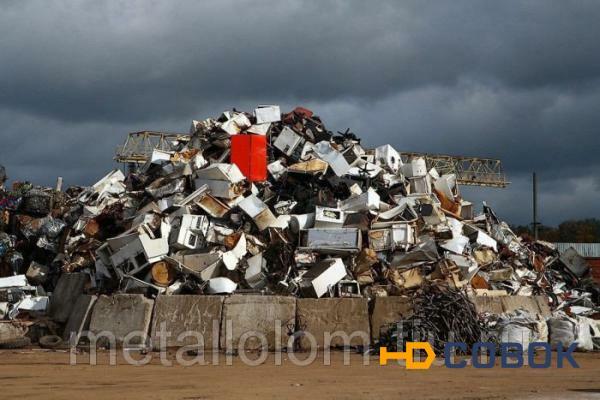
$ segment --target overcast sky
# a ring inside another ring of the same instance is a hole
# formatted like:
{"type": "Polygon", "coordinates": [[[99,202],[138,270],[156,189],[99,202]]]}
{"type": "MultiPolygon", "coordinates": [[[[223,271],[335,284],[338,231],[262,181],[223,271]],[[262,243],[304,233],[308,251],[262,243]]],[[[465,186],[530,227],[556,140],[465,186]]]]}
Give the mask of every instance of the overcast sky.
{"type": "Polygon", "coordinates": [[[285,111],[299,104],[313,109],[332,131],[350,128],[370,145],[389,143],[399,150],[501,158],[512,184],[506,189],[463,188],[464,197],[478,202],[486,199],[510,223],[526,224],[531,221],[531,171],[538,171],[540,186],[540,220],[551,225],[570,218],[600,217],[600,1],[499,1],[235,1],[0,1],[0,164],[4,164],[11,179],[29,180],[42,184],[53,184],[57,176],[63,176],[66,184],[91,184],[114,166],[112,155],[127,132],[148,129],[187,132],[191,120],[215,116],[228,107],[250,110],[257,104],[280,104],[285,111]]]}

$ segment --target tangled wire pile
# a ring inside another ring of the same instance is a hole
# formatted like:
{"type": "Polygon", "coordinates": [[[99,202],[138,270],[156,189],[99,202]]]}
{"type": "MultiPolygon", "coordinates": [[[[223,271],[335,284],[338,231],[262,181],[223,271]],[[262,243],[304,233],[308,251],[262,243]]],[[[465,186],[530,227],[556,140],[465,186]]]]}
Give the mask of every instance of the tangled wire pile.
{"type": "Polygon", "coordinates": [[[479,342],[486,332],[486,328],[478,316],[473,303],[468,299],[464,290],[458,290],[445,285],[432,284],[422,286],[413,300],[413,314],[409,317],[394,324],[390,324],[387,332],[382,335],[376,348],[385,347],[392,352],[404,348],[404,344],[408,341],[426,341],[430,343],[437,354],[443,353],[445,344],[449,342],[459,342],[466,343],[467,348],[471,348],[474,343],[479,342]]]}

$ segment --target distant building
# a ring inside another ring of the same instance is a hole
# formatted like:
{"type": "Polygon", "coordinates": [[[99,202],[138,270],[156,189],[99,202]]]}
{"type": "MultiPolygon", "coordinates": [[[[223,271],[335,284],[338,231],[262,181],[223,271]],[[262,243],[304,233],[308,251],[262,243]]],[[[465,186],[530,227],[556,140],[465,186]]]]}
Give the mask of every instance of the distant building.
{"type": "Polygon", "coordinates": [[[591,269],[592,276],[596,282],[600,284],[600,243],[554,243],[560,253],[565,252],[568,248],[573,247],[587,262],[591,269]]]}

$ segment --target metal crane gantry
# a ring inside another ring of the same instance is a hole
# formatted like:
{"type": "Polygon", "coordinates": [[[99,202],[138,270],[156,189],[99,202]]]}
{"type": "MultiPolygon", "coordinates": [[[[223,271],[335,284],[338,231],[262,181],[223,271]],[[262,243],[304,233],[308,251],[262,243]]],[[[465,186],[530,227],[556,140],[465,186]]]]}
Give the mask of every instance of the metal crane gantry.
{"type": "Polygon", "coordinates": [[[114,160],[120,163],[131,164],[141,164],[147,161],[155,149],[160,150],[169,151],[173,149],[173,142],[190,141],[190,134],[153,131],[140,131],[129,133],[123,145],[117,147],[114,160]]]}
{"type": "MultiPolygon", "coordinates": [[[[507,179],[500,160],[488,158],[444,155],[413,152],[399,152],[404,161],[409,161],[413,158],[420,157],[424,158],[428,168],[435,168],[441,175],[452,173],[456,175],[458,184],[463,185],[504,188],[510,183],[507,179]]],[[[168,151],[173,149],[173,142],[187,142],[192,137],[188,134],[153,131],[142,131],[129,133],[124,144],[118,147],[114,158],[117,162],[127,164],[130,168],[147,161],[155,149],[168,151]]]]}
{"type": "Polygon", "coordinates": [[[424,158],[428,168],[435,168],[440,175],[454,173],[456,176],[458,184],[463,185],[504,188],[508,186],[509,182],[503,169],[502,162],[497,159],[474,157],[445,155],[413,152],[400,152],[401,157],[406,160],[418,157],[424,158]]]}

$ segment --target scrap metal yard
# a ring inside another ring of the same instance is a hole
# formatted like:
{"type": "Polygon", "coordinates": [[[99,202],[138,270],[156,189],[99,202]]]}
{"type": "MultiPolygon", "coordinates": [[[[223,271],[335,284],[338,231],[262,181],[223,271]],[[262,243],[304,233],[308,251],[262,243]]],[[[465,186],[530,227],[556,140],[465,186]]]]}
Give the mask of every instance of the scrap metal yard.
{"type": "Polygon", "coordinates": [[[265,393],[288,397],[297,392],[335,398],[376,398],[402,391],[418,391],[421,398],[481,398],[503,398],[569,395],[576,398],[594,395],[600,337],[600,290],[585,259],[571,246],[559,251],[554,244],[517,234],[484,202],[480,211],[460,193],[462,184],[503,187],[509,185],[499,160],[404,153],[387,144],[368,149],[352,131],[332,133],[312,110],[301,107],[282,113],[279,106],[268,104],[247,112],[233,110],[192,123],[189,135],[142,131],[130,134],[115,156],[124,168],[112,170],[92,186],[62,188],[62,178],[54,189],[17,181],[1,192],[3,216],[0,240],[4,270],[0,283],[0,349],[0,364],[7,375],[6,390],[24,385],[34,394],[39,382],[64,394],[94,388],[88,397],[121,396],[136,399],[142,386],[145,398],[271,397],[265,393]],[[434,382],[454,382],[450,391],[434,382]],[[236,384],[223,385],[234,377],[236,384]]]}
{"type": "Polygon", "coordinates": [[[225,111],[218,117],[192,121],[190,133],[164,136],[144,131],[131,134],[115,156],[127,170],[112,170],[92,186],[62,188],[62,178],[54,189],[17,181],[1,193],[3,216],[0,240],[4,271],[0,281],[3,347],[16,348],[37,342],[43,347],[57,347],[64,341],[74,346],[107,332],[110,346],[176,347],[195,342],[189,331],[200,333],[199,347],[227,350],[351,346],[377,353],[380,347],[401,347],[404,341],[428,341],[440,353],[448,342],[457,341],[469,347],[482,341],[518,343],[523,352],[534,342],[548,343],[549,348],[591,351],[600,347],[600,329],[593,317],[598,315],[600,290],[585,259],[571,246],[561,253],[551,243],[517,235],[484,201],[481,211],[461,195],[460,184],[507,185],[499,160],[484,169],[476,158],[468,175],[455,163],[439,162],[439,157],[401,153],[389,144],[367,149],[352,131],[333,133],[314,112],[301,106],[283,114],[278,105],[259,106],[251,112],[225,111]],[[328,340],[328,334],[342,330],[348,337],[328,340]],[[393,332],[399,322],[411,327],[400,334],[393,332]]]}
{"type": "Polygon", "coordinates": [[[268,399],[600,400],[600,135],[600,51],[600,2],[529,0],[380,1],[164,0],[21,0],[0,2],[0,384],[0,399],[130,399],[151,400],[268,399]]]}

